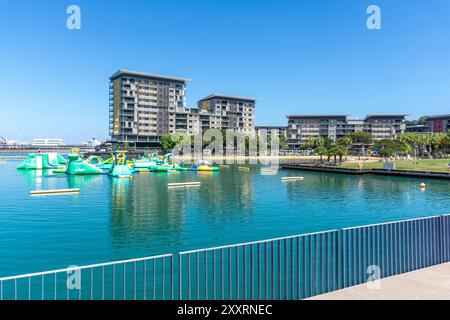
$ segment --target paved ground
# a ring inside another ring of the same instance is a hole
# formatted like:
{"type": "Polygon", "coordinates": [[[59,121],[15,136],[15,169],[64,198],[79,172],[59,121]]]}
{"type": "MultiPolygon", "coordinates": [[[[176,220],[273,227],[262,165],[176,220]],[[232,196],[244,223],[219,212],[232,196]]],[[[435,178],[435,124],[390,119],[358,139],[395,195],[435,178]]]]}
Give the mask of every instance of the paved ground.
{"type": "Polygon", "coordinates": [[[311,300],[428,300],[432,299],[439,300],[450,300],[450,262],[432,267],[379,280],[380,289],[371,289],[365,284],[352,287],[322,295],[312,297],[311,300]]]}

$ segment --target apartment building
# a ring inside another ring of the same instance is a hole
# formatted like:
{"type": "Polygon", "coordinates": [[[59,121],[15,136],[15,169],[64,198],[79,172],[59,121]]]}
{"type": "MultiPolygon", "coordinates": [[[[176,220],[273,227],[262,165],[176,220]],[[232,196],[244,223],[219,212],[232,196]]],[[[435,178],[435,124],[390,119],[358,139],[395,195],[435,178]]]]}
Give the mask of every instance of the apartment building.
{"type": "Polygon", "coordinates": [[[306,143],[309,138],[316,138],[321,136],[330,138],[334,143],[339,136],[344,136],[344,128],[347,122],[347,115],[287,115],[288,121],[287,138],[288,144],[292,147],[297,147],[306,143]]]}
{"type": "Polygon", "coordinates": [[[364,123],[364,131],[370,133],[374,141],[386,139],[395,139],[399,133],[403,133],[406,129],[405,120],[406,115],[401,114],[397,115],[386,115],[369,115],[365,118],[364,123]]]}
{"type": "MultiPolygon", "coordinates": [[[[199,114],[204,115],[206,120],[206,115],[209,115],[209,126],[212,128],[232,129],[238,132],[248,132],[246,133],[254,132],[255,128],[255,111],[256,99],[245,97],[232,96],[220,94],[212,94],[198,101],[199,114]]],[[[203,122],[207,125],[207,121],[203,122]]]]}
{"type": "Polygon", "coordinates": [[[446,114],[448,115],[441,115],[431,116],[427,117],[426,121],[426,125],[429,129],[429,132],[441,133],[450,131],[450,114],[446,114]]]}
{"type": "Polygon", "coordinates": [[[426,133],[431,131],[430,130],[429,126],[425,125],[407,125],[405,131],[406,132],[422,133],[426,133]]]}
{"type": "Polygon", "coordinates": [[[176,113],[175,116],[176,121],[175,132],[182,132],[188,135],[195,135],[200,133],[206,130],[211,128],[222,129],[229,129],[227,117],[206,112],[197,108],[185,108],[185,110],[176,113]]]}
{"type": "Polygon", "coordinates": [[[175,116],[176,122],[175,132],[184,132],[189,135],[194,135],[202,132],[208,129],[232,129],[238,132],[244,132],[249,133],[254,132],[255,126],[255,104],[256,100],[252,98],[248,98],[232,96],[213,94],[203,99],[198,102],[198,108],[186,108],[182,111],[176,112],[175,116]]]}
{"type": "Polygon", "coordinates": [[[288,115],[287,139],[289,147],[296,148],[306,143],[309,138],[326,137],[330,138],[334,143],[341,137],[347,136],[354,132],[369,132],[374,140],[390,139],[394,139],[398,133],[406,131],[404,121],[406,115],[368,115],[364,120],[357,120],[347,119],[348,115],[288,115]]]}
{"type": "Polygon", "coordinates": [[[126,142],[137,144],[159,143],[160,137],[165,134],[175,132],[176,128],[176,114],[185,112],[186,106],[186,85],[191,79],[124,70],[119,70],[110,77],[109,122],[110,136],[113,141],[126,142]]]}
{"type": "Polygon", "coordinates": [[[288,127],[284,126],[255,126],[255,130],[258,137],[262,135],[263,130],[265,130],[267,137],[267,141],[269,141],[273,134],[276,134],[280,140],[283,139],[287,140],[287,137],[288,127]]]}
{"type": "Polygon", "coordinates": [[[240,132],[253,132],[255,127],[255,105],[256,99],[218,94],[213,94],[199,101],[198,108],[190,108],[186,106],[186,85],[191,79],[125,70],[119,70],[110,77],[109,128],[112,141],[125,142],[135,145],[157,145],[160,141],[162,135],[183,132],[189,135],[194,135],[211,128],[222,129],[233,129],[240,132]]]}

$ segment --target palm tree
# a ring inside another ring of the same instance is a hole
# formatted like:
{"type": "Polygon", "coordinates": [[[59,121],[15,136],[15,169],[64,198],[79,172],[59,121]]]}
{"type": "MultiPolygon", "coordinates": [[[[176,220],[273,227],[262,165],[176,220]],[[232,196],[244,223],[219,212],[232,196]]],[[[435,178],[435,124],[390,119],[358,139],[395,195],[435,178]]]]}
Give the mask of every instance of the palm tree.
{"type": "Polygon", "coordinates": [[[338,148],[338,154],[340,158],[340,162],[342,162],[342,157],[348,155],[349,149],[353,144],[353,140],[351,137],[347,136],[346,136],[338,139],[336,144],[341,148],[338,148]]]}
{"type": "Polygon", "coordinates": [[[332,141],[330,138],[324,137],[318,136],[320,137],[312,137],[308,138],[305,144],[305,147],[314,149],[314,150],[320,157],[320,161],[322,162],[325,155],[328,157],[328,162],[330,158],[329,151],[329,150],[332,146],[332,141]]]}
{"type": "Polygon", "coordinates": [[[334,161],[336,164],[336,159],[338,155],[339,157],[339,162],[342,162],[342,158],[348,154],[348,148],[343,145],[335,144],[337,145],[333,146],[330,150],[330,154],[334,156],[334,161]]]}
{"type": "Polygon", "coordinates": [[[448,148],[450,145],[450,131],[448,131],[445,136],[444,143],[444,156],[447,157],[448,155],[448,148]]]}

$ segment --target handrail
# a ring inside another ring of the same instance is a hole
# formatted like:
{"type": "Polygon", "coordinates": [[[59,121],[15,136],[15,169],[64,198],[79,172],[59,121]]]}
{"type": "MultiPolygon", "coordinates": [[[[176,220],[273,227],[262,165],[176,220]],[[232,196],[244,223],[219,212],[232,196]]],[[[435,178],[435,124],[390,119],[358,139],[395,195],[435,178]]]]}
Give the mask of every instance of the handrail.
{"type": "Polygon", "coordinates": [[[28,293],[29,300],[33,297],[60,299],[64,291],[66,300],[71,298],[69,290],[76,289],[79,298],[101,299],[105,298],[105,287],[107,291],[106,298],[123,298],[146,299],[147,291],[153,291],[153,299],[195,298],[212,299],[245,299],[249,298],[302,299],[319,294],[352,286],[366,281],[366,269],[369,264],[382,267],[380,277],[386,277],[450,261],[450,214],[445,214],[315,232],[179,252],[82,266],[72,266],[67,268],[0,278],[0,299],[20,299],[28,293]],[[85,273],[90,284],[86,282],[81,287],[81,272],[78,287],[69,288],[70,271],[78,271],[89,269],[85,273]],[[52,289],[53,293],[47,298],[45,287],[52,289]],[[67,272],[67,280],[57,276],[67,272]],[[28,278],[28,283],[16,281],[28,278]],[[411,227],[408,222],[418,222],[411,227]],[[362,232],[350,232],[353,230],[366,230],[362,232]],[[34,277],[41,277],[38,284],[34,277]],[[196,254],[193,260],[191,254],[196,254]],[[147,262],[153,262],[149,267],[147,262]]]}
{"type": "Polygon", "coordinates": [[[443,215],[431,216],[415,218],[407,219],[403,220],[393,221],[381,223],[371,224],[359,226],[349,227],[343,228],[340,230],[349,230],[360,229],[370,227],[387,225],[392,224],[404,223],[407,222],[424,220],[441,217],[448,216],[450,216],[450,214],[445,214],[443,215]]]}
{"type": "Polygon", "coordinates": [[[185,251],[178,253],[181,255],[199,252],[202,252],[212,250],[217,250],[236,247],[243,246],[272,242],[283,240],[286,240],[295,238],[311,236],[319,234],[333,233],[339,231],[338,229],[330,229],[332,230],[321,231],[303,234],[288,236],[284,237],[280,237],[264,240],[255,241],[236,244],[214,247],[199,249],[185,251]]]}
{"type": "Polygon", "coordinates": [[[35,273],[25,274],[20,275],[16,276],[9,276],[1,278],[0,277],[0,281],[12,280],[31,277],[38,276],[42,276],[50,274],[60,273],[65,272],[77,270],[89,269],[93,268],[102,267],[119,264],[124,264],[134,262],[164,258],[172,256],[172,254],[163,254],[161,255],[153,256],[149,257],[145,257],[132,259],[122,260],[110,262],[94,264],[77,267],[71,267],[67,268],[35,273]]]}

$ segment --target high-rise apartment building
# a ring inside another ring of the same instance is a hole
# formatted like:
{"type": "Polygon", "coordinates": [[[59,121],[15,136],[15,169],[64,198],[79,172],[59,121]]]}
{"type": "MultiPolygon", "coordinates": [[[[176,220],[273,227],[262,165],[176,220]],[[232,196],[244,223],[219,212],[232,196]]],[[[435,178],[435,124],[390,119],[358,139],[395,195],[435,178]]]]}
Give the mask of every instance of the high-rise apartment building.
{"type": "Polygon", "coordinates": [[[126,142],[136,145],[143,145],[158,144],[164,134],[179,132],[183,132],[189,135],[194,135],[211,128],[222,129],[233,129],[239,132],[253,132],[255,128],[255,99],[242,97],[214,94],[198,101],[198,108],[187,108],[186,103],[186,86],[190,79],[124,70],[120,70],[110,77],[110,102],[109,125],[111,141],[126,142]]]}
{"type": "Polygon", "coordinates": [[[218,94],[213,94],[202,99],[198,102],[199,114],[210,114],[210,128],[217,128],[232,129],[238,132],[254,132],[255,126],[255,109],[256,99],[252,98],[233,96],[218,94]]]}
{"type": "Polygon", "coordinates": [[[186,96],[185,91],[187,82],[191,79],[123,70],[119,70],[110,77],[110,82],[109,125],[110,133],[112,141],[125,142],[129,142],[133,144],[139,144],[158,143],[161,136],[165,134],[175,132],[176,128],[176,113],[185,111],[186,107],[186,96]]]}

